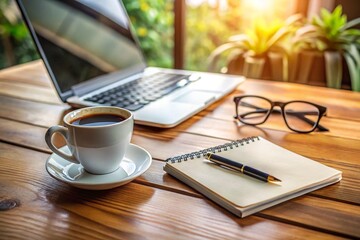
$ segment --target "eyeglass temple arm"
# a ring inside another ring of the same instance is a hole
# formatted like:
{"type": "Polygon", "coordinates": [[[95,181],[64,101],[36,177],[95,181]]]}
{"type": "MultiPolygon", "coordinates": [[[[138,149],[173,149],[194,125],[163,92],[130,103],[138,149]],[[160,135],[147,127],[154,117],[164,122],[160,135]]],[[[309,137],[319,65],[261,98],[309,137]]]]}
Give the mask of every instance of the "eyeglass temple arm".
{"type": "MultiPolygon", "coordinates": [[[[312,111],[303,111],[301,112],[287,112],[287,114],[293,115],[297,117],[310,125],[314,125],[316,123],[310,119],[307,118],[303,115],[316,115],[319,113],[312,111]]],[[[257,110],[253,112],[249,112],[245,114],[240,115],[240,117],[245,117],[248,115],[255,113],[264,113],[268,111],[267,109],[261,108],[251,104],[242,102],[241,105],[249,107],[254,108],[257,110]]],[[[317,128],[321,131],[330,131],[327,128],[319,124],[318,123],[317,128]]],[[[277,113],[281,113],[281,111],[277,109],[273,109],[272,112],[277,113]]],[[[234,118],[237,118],[237,116],[234,116],[234,118]]]]}
{"type": "MultiPolygon", "coordinates": [[[[311,125],[313,125],[316,123],[310,119],[306,118],[304,115],[304,114],[311,115],[309,114],[314,115],[314,112],[288,112],[288,114],[294,115],[305,122],[311,125]]],[[[317,128],[321,131],[329,131],[329,129],[319,124],[318,123],[317,128]]]]}

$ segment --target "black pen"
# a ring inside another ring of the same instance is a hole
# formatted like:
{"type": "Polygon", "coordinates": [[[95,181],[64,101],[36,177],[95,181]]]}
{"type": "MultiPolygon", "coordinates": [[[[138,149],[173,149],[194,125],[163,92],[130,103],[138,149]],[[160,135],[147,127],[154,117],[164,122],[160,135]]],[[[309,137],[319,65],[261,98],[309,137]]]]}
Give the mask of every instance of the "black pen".
{"type": "Polygon", "coordinates": [[[273,176],[253,168],[234,161],[214,154],[210,152],[209,152],[207,153],[206,154],[206,159],[207,159],[221,166],[224,166],[229,168],[240,172],[244,174],[260,180],[266,182],[273,182],[273,183],[277,182],[281,182],[281,180],[273,176]]]}

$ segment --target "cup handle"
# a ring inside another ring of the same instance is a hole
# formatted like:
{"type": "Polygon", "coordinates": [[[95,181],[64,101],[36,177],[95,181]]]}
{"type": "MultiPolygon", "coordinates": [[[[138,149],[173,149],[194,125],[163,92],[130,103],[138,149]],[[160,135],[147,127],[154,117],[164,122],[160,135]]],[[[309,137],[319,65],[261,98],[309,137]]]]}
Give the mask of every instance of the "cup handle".
{"type": "Polygon", "coordinates": [[[45,135],[45,140],[50,149],[56,154],[65,159],[69,161],[74,163],[79,164],[79,161],[71,154],[67,154],[61,151],[53,145],[52,138],[53,134],[55,133],[59,133],[63,136],[66,141],[66,142],[68,146],[68,130],[66,127],[60,126],[56,125],[58,126],[53,126],[48,129],[45,135]]]}

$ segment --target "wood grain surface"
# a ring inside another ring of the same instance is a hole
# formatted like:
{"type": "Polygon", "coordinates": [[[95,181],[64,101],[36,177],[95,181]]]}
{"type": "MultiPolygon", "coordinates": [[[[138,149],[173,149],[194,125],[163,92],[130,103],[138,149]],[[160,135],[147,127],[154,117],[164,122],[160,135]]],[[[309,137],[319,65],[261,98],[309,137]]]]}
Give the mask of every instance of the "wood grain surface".
{"type": "MultiPolygon", "coordinates": [[[[173,129],[161,129],[136,125],[132,142],[148,150],[153,157],[153,163],[149,170],[129,184],[115,189],[104,191],[89,191],[76,189],[51,178],[45,171],[45,162],[51,153],[44,140],[44,135],[48,127],[62,123],[62,117],[72,108],[58,100],[41,60],[0,71],[0,239],[183,239],[309,239],[360,238],[360,94],[343,90],[338,90],[288,83],[249,79],[231,94],[173,129]],[[259,135],[285,148],[342,171],[344,176],[341,182],[278,205],[242,219],[236,217],[163,171],[164,160],[172,156],[198,150],[232,140],[255,135],[259,135]],[[257,127],[245,126],[233,120],[234,109],[233,96],[242,94],[255,94],[279,101],[288,101],[297,99],[310,101],[326,106],[329,113],[320,122],[331,131],[300,134],[289,131],[281,118],[273,116],[264,124],[257,127]]],[[[54,140],[59,147],[65,143],[58,135],[54,140]]]]}

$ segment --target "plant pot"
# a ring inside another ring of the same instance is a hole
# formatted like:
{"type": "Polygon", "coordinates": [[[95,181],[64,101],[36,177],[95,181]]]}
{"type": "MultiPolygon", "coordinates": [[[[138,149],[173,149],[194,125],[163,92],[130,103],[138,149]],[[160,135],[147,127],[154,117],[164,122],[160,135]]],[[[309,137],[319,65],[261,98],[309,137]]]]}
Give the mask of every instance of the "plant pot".
{"type": "Polygon", "coordinates": [[[233,51],[228,57],[227,62],[228,62],[227,66],[227,70],[226,73],[231,74],[239,75],[243,75],[244,58],[243,53],[242,51],[233,51]]]}
{"type": "Polygon", "coordinates": [[[265,62],[265,58],[247,57],[246,56],[243,68],[243,74],[245,77],[254,78],[261,78],[263,73],[265,62]]]}
{"type": "Polygon", "coordinates": [[[291,82],[302,83],[313,85],[322,86],[326,86],[325,62],[323,52],[306,50],[301,52],[293,53],[290,59],[289,73],[291,82]]]}
{"type": "Polygon", "coordinates": [[[337,88],[337,89],[341,88],[342,78],[342,56],[341,52],[337,51],[325,51],[324,53],[326,74],[327,86],[331,88],[337,88]]]}
{"type": "Polygon", "coordinates": [[[269,52],[268,55],[269,62],[270,68],[270,78],[271,80],[282,81],[286,81],[288,80],[287,71],[287,62],[285,56],[284,58],[284,54],[276,52],[269,52]]]}

